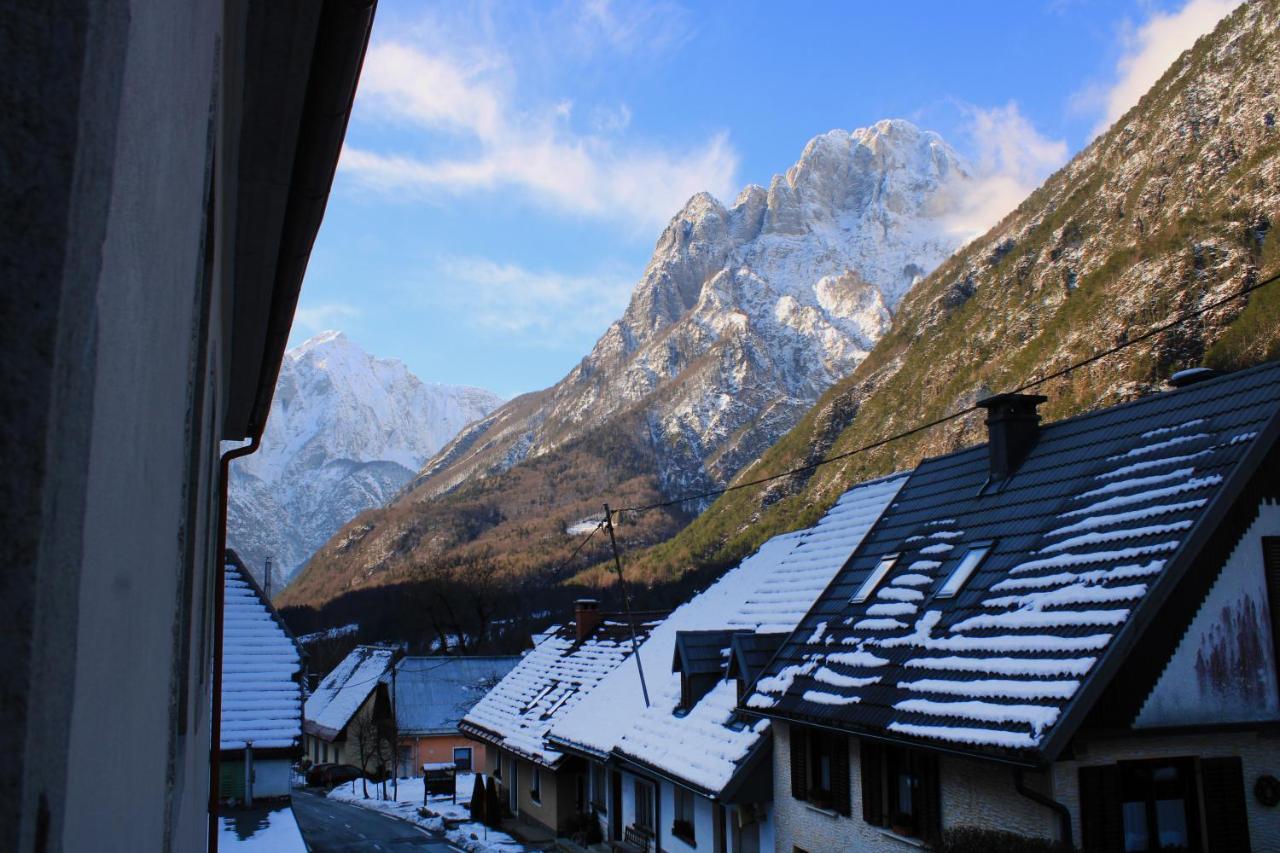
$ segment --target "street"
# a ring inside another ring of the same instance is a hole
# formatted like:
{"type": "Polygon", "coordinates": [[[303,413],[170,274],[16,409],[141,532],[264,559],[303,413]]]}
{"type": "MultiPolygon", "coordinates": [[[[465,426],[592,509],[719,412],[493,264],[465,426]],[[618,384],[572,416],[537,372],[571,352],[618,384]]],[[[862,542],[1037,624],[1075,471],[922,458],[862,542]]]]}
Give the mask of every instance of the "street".
{"type": "Polygon", "coordinates": [[[435,835],[404,821],[367,809],[328,799],[323,796],[296,788],[292,795],[293,812],[304,838],[313,853],[345,853],[349,851],[391,851],[420,850],[441,853],[459,850],[439,835],[435,835]]]}

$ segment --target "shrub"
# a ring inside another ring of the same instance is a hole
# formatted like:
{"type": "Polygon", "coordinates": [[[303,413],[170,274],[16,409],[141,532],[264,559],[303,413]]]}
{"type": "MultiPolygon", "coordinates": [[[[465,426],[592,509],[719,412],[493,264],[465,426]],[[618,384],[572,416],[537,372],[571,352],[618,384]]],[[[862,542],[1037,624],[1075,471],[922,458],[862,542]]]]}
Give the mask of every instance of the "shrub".
{"type": "Polygon", "coordinates": [[[948,829],[943,832],[939,853],[1070,853],[1074,849],[1062,843],[1048,839],[1025,836],[1011,832],[962,826],[948,829]]]}

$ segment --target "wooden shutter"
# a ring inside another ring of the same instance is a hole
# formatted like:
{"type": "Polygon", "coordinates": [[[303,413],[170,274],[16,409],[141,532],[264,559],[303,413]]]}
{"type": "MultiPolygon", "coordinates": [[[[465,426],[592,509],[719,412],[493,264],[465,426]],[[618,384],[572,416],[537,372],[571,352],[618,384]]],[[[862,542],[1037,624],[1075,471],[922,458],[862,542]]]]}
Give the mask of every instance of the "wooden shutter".
{"type": "Polygon", "coordinates": [[[800,800],[806,800],[808,793],[808,770],[809,734],[807,730],[797,725],[790,725],[790,750],[791,792],[793,797],[800,800]]]}
{"type": "Polygon", "coordinates": [[[1249,853],[1251,849],[1249,834],[1242,763],[1240,757],[1203,758],[1200,763],[1202,792],[1205,812],[1205,827],[1210,849],[1216,853],[1249,853]]]}
{"type": "Polygon", "coordinates": [[[1265,580],[1267,589],[1270,621],[1272,634],[1273,665],[1280,673],[1280,537],[1262,537],[1262,548],[1265,580]]]}
{"type": "Polygon", "coordinates": [[[845,816],[851,816],[851,796],[849,751],[850,747],[848,736],[842,733],[828,735],[826,739],[832,752],[831,761],[831,791],[833,806],[836,812],[845,816]]]}
{"type": "Polygon", "coordinates": [[[920,781],[919,794],[919,801],[917,805],[917,827],[921,838],[929,844],[936,845],[940,843],[942,830],[939,761],[936,753],[919,751],[914,754],[915,771],[920,781]]]}
{"type": "Polygon", "coordinates": [[[863,820],[875,826],[884,826],[883,801],[883,744],[863,738],[860,742],[860,772],[863,820]]]}
{"type": "Polygon", "coordinates": [[[1081,767],[1078,774],[1081,809],[1082,839],[1084,849],[1101,853],[1124,853],[1124,841],[1121,799],[1120,770],[1116,765],[1081,767]]]}

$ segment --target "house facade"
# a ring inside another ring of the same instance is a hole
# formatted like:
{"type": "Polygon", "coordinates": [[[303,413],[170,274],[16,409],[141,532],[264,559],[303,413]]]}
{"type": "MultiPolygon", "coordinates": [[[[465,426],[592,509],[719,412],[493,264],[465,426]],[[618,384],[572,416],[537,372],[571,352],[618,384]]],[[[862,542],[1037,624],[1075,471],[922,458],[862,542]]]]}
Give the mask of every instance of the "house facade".
{"type": "Polygon", "coordinates": [[[1280,616],[1280,363],[1229,374],[1182,376],[1175,390],[1041,427],[1035,410],[1043,398],[1005,394],[986,401],[989,443],[922,463],[838,575],[750,687],[738,709],[772,721],[775,845],[781,850],[902,850],[904,844],[937,845],[948,832],[985,829],[1059,841],[1090,851],[1280,851],[1280,691],[1276,690],[1280,616]]]}
{"type": "Polygon", "coordinates": [[[848,491],[813,528],[778,536],[660,623],[639,650],[646,684],[634,667],[623,667],[610,674],[595,692],[551,728],[547,741],[587,763],[589,801],[603,838],[624,848],[745,853],[775,849],[770,722],[741,714],[735,709],[742,692],[843,565],[907,479],[902,475],[864,483],[848,491]]]}
{"type": "Polygon", "coordinates": [[[391,716],[389,676],[397,657],[395,649],[372,646],[357,646],[320,683],[304,706],[304,750],[306,757],[314,764],[345,764],[363,768],[373,755],[379,755],[375,740],[391,716]]]}
{"type": "MultiPolygon", "coordinates": [[[[558,833],[567,831],[589,813],[589,780],[587,763],[548,744],[545,736],[561,717],[573,711],[607,676],[625,664],[632,655],[632,635],[626,620],[601,612],[593,599],[576,602],[573,623],[547,630],[528,654],[464,716],[458,728],[463,734],[486,745],[484,772],[497,780],[505,808],[515,817],[558,833]]],[[[643,642],[655,623],[640,616],[636,638],[643,642]]]]}
{"type": "Polygon", "coordinates": [[[10,7],[3,40],[6,71],[0,90],[11,125],[1,139],[7,215],[0,217],[0,349],[0,487],[4,500],[0,691],[0,850],[192,851],[216,844],[217,676],[222,584],[221,517],[227,479],[219,442],[255,442],[264,425],[310,250],[324,211],[372,21],[374,2],[231,1],[106,3],[74,2],[10,7]]]}
{"type": "Polygon", "coordinates": [[[238,555],[228,549],[225,572],[223,617],[224,623],[222,698],[220,735],[219,792],[220,800],[247,803],[262,799],[290,797],[292,765],[303,755],[302,734],[303,659],[299,646],[238,555]]]}
{"type": "Polygon", "coordinates": [[[520,662],[519,656],[407,656],[396,662],[392,684],[395,699],[392,704],[399,747],[397,771],[401,776],[422,776],[424,764],[451,764],[461,771],[481,771],[488,766],[485,743],[462,735],[457,728],[465,713],[520,662]]]}

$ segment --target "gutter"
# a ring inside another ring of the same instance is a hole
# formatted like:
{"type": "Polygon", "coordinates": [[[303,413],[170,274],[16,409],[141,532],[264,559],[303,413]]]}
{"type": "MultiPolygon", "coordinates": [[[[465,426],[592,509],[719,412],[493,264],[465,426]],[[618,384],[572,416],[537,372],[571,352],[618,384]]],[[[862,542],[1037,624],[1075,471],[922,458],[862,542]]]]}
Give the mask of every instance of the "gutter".
{"type": "Polygon", "coordinates": [[[226,535],[228,508],[229,468],[231,461],[254,453],[260,447],[261,435],[260,430],[247,445],[227,451],[220,459],[219,504],[216,579],[213,605],[213,668],[211,710],[210,771],[208,844],[208,853],[218,853],[218,813],[220,782],[220,747],[223,665],[225,585],[226,535]]]}
{"type": "Polygon", "coordinates": [[[1054,812],[1058,818],[1059,824],[1060,841],[1065,844],[1068,849],[1074,849],[1073,834],[1073,820],[1070,812],[1066,806],[1058,801],[1025,785],[1024,770],[1021,768],[1015,768],[1015,787],[1018,794],[1054,812]]]}

